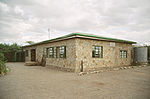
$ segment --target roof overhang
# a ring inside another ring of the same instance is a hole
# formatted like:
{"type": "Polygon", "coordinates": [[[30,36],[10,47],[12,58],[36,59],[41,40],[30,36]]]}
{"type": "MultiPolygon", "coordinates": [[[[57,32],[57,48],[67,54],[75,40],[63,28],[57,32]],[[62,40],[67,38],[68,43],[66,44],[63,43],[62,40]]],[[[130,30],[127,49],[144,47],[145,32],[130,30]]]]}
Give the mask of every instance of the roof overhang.
{"type": "Polygon", "coordinates": [[[37,43],[36,43],[29,45],[23,46],[23,48],[28,47],[34,46],[42,44],[48,44],[46,43],[56,42],[69,39],[78,38],[89,39],[103,41],[109,41],[114,42],[125,43],[132,44],[136,44],[136,42],[124,40],[112,38],[100,37],[101,36],[90,35],[77,33],[74,33],[64,36],[49,40],[44,41],[37,43]]]}

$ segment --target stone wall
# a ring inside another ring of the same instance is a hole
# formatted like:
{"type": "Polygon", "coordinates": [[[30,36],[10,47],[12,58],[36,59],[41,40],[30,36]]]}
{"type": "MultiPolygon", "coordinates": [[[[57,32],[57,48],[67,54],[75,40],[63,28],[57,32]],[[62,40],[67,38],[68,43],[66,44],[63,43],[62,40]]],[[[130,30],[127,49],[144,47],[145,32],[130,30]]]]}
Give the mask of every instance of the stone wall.
{"type": "Polygon", "coordinates": [[[42,59],[43,53],[43,49],[45,48],[54,47],[54,58],[46,58],[46,65],[49,66],[50,66],[62,69],[65,68],[66,68],[71,71],[74,71],[75,69],[76,64],[75,63],[75,53],[76,55],[75,46],[75,39],[67,39],[69,40],[65,40],[56,42],[52,42],[47,44],[43,44],[30,47],[24,48],[24,50],[29,50],[29,57],[26,57],[26,62],[31,60],[31,55],[30,50],[32,49],[36,49],[36,61],[40,63],[42,59]],[[66,58],[56,58],[56,47],[58,47],[59,46],[66,46],[66,58]]]}
{"type": "Polygon", "coordinates": [[[29,50],[29,57],[26,57],[26,62],[31,60],[31,55],[30,50],[32,49],[36,49],[36,61],[40,63],[43,55],[43,48],[54,47],[54,52],[55,50],[54,56],[54,58],[46,58],[46,65],[48,66],[55,67],[61,69],[66,69],[71,71],[80,72],[81,68],[81,61],[83,61],[83,70],[86,71],[94,68],[113,67],[129,65],[131,64],[131,54],[132,46],[131,44],[121,43],[115,43],[115,47],[110,46],[110,42],[106,41],[92,40],[88,39],[74,38],[75,39],[70,39],[61,41],[53,42],[47,44],[43,44],[24,48],[24,50],[29,50]],[[92,55],[92,49],[93,45],[102,46],[103,46],[103,58],[93,58],[92,55]],[[56,58],[56,47],[59,46],[66,46],[66,58],[56,58]],[[127,58],[120,58],[120,50],[127,50],[127,58]]]}
{"type": "Polygon", "coordinates": [[[25,54],[25,62],[30,62],[31,60],[31,49],[36,49],[38,47],[36,46],[31,46],[33,47],[29,47],[23,48],[24,52],[26,50],[28,50],[28,56],[27,58],[25,54]]]}
{"type": "Polygon", "coordinates": [[[81,61],[83,61],[83,65],[84,71],[85,71],[95,68],[112,67],[123,66],[127,65],[131,65],[131,54],[132,46],[131,44],[121,43],[115,43],[115,47],[111,47],[110,44],[110,42],[104,41],[93,40],[85,39],[76,39],[76,57],[77,55],[76,62],[76,71],[80,71],[81,67],[81,61]],[[103,58],[93,58],[92,55],[92,47],[93,45],[102,46],[103,46],[103,58]],[[120,50],[127,50],[127,58],[120,58],[120,50]]]}
{"type": "Polygon", "coordinates": [[[47,58],[46,61],[46,65],[50,65],[58,67],[64,69],[62,68],[67,68],[71,70],[72,71],[74,71],[76,66],[75,61],[75,53],[76,55],[75,46],[75,39],[71,39],[67,40],[57,42],[51,43],[50,43],[46,45],[43,45],[49,47],[54,47],[54,58],[47,58]],[[56,58],[56,47],[59,46],[66,46],[66,58],[56,58]]]}

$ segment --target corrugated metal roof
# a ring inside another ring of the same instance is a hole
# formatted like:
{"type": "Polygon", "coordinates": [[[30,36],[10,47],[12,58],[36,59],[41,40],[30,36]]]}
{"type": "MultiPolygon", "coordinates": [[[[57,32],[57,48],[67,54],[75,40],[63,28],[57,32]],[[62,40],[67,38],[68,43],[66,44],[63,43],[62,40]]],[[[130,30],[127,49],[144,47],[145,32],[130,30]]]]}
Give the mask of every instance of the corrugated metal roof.
{"type": "Polygon", "coordinates": [[[47,40],[40,42],[29,45],[28,45],[22,47],[27,47],[36,45],[43,44],[55,41],[63,40],[73,38],[80,38],[78,37],[82,38],[93,39],[91,38],[101,40],[111,41],[125,43],[136,44],[136,42],[125,40],[113,38],[111,38],[100,36],[91,34],[79,33],[72,33],[70,34],[56,38],[48,40],[47,40]]]}

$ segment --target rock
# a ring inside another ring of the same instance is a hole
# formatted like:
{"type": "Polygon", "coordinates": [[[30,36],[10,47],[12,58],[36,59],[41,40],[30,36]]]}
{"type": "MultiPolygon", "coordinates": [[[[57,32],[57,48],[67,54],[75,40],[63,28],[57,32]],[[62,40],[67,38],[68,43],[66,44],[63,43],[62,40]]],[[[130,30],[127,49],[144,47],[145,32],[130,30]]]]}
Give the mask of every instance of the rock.
{"type": "Polygon", "coordinates": [[[95,67],[93,70],[95,71],[95,67]]]}
{"type": "Polygon", "coordinates": [[[148,65],[142,65],[142,67],[146,67],[148,65]]]}
{"type": "Polygon", "coordinates": [[[79,76],[87,74],[86,72],[81,72],[77,74],[79,75],[79,76]]]}
{"type": "Polygon", "coordinates": [[[127,69],[127,67],[122,67],[125,69],[127,69]]]}
{"type": "Polygon", "coordinates": [[[94,74],[94,72],[89,72],[92,74],[94,74]]]}
{"type": "Polygon", "coordinates": [[[78,74],[79,76],[83,75],[83,72],[81,72],[78,74]]]}
{"type": "Polygon", "coordinates": [[[99,71],[94,71],[94,73],[99,73],[99,71]]]}
{"type": "Polygon", "coordinates": [[[138,66],[141,67],[143,66],[138,66]]]}
{"type": "Polygon", "coordinates": [[[101,72],[103,72],[103,70],[98,71],[101,72]]]}
{"type": "Polygon", "coordinates": [[[132,67],[127,67],[130,69],[132,67]]]}
{"type": "Polygon", "coordinates": [[[119,68],[115,68],[112,70],[119,70],[119,68]]]}

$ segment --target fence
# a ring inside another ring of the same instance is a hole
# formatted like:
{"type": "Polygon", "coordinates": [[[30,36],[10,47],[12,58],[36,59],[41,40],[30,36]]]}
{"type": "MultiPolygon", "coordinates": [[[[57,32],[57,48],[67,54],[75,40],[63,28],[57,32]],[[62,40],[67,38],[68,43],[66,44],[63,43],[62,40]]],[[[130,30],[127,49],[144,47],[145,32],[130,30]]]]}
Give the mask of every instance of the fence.
{"type": "Polygon", "coordinates": [[[5,58],[7,61],[8,62],[24,62],[25,60],[25,52],[23,51],[20,51],[16,52],[6,52],[8,53],[5,52],[4,54],[5,58]]]}

